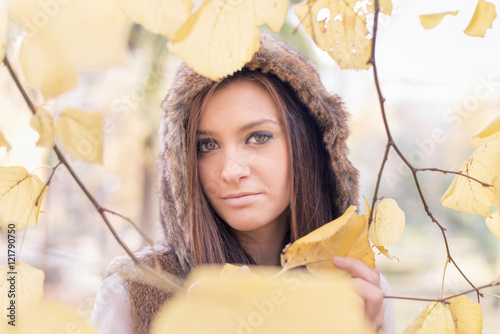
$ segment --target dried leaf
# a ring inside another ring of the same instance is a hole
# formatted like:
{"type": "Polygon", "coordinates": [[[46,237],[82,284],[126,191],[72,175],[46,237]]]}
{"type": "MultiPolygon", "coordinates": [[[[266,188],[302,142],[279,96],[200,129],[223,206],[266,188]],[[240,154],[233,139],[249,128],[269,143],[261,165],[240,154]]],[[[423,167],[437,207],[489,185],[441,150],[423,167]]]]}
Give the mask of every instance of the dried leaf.
{"type": "Polygon", "coordinates": [[[491,216],[486,218],[486,224],[489,229],[493,235],[497,238],[498,241],[500,241],[500,221],[499,208],[499,210],[498,210],[491,214],[491,216]]]}
{"type": "Polygon", "coordinates": [[[394,259],[399,259],[396,256],[390,255],[388,250],[383,246],[379,246],[375,245],[373,246],[378,249],[380,252],[380,254],[382,254],[386,257],[391,260],[394,259]]]}
{"type": "Polygon", "coordinates": [[[375,246],[387,246],[395,243],[400,239],[405,227],[405,215],[404,213],[393,199],[384,199],[377,204],[377,205],[373,215],[374,219],[369,229],[369,237],[375,246]]]}
{"type": "Polygon", "coordinates": [[[459,11],[447,11],[449,12],[444,12],[440,13],[423,15],[419,15],[421,25],[426,29],[426,30],[435,28],[443,19],[445,16],[450,15],[455,16],[457,15],[459,11]]]}
{"type": "Polygon", "coordinates": [[[46,98],[51,98],[77,86],[77,69],[111,65],[124,63],[128,48],[128,40],[130,21],[120,9],[115,0],[77,0],[46,3],[36,0],[6,0],[12,20],[23,26],[27,34],[23,39],[19,57],[26,80],[32,85],[39,89],[46,98]]]}
{"type": "MultiPolygon", "coordinates": [[[[42,297],[43,292],[44,272],[31,266],[26,263],[16,263],[14,264],[6,264],[0,268],[0,291],[2,298],[0,298],[0,306],[3,312],[7,313],[7,317],[2,316],[2,325],[6,322],[22,316],[25,311],[39,303],[42,297]],[[10,312],[7,308],[14,306],[16,316],[12,318],[9,317],[10,312]],[[13,305],[11,301],[14,301],[13,305]]],[[[15,326],[19,325],[18,321],[15,326]]],[[[7,333],[11,333],[9,330],[7,333]]]]}
{"type": "Polygon", "coordinates": [[[266,280],[249,275],[221,277],[219,270],[208,275],[209,271],[202,272],[199,267],[190,280],[196,281],[196,288],[191,290],[187,299],[185,294],[180,294],[161,310],[152,326],[151,334],[168,333],[203,333],[207,334],[216,333],[286,333],[290,334],[309,333],[374,333],[366,323],[364,316],[364,307],[349,280],[327,280],[316,278],[306,273],[291,272],[276,279],[266,280]]]}
{"type": "Polygon", "coordinates": [[[416,320],[406,328],[403,334],[455,334],[455,325],[452,313],[448,307],[438,302],[431,302],[424,310],[416,320]]]}
{"type": "Polygon", "coordinates": [[[34,130],[38,132],[39,136],[40,136],[35,146],[42,147],[50,147],[54,146],[54,139],[55,135],[53,123],[53,119],[51,115],[47,110],[43,109],[39,109],[36,115],[33,115],[30,120],[30,125],[34,130]]]}
{"type": "Polygon", "coordinates": [[[500,115],[499,115],[481,129],[476,132],[470,139],[471,144],[477,149],[493,140],[496,140],[500,141],[500,115]]]}
{"type": "Polygon", "coordinates": [[[475,10],[472,18],[468,25],[464,31],[464,33],[470,36],[475,37],[484,37],[487,29],[491,29],[493,22],[497,16],[495,6],[494,4],[487,2],[483,0],[479,0],[475,10]]]}
{"type": "Polygon", "coordinates": [[[284,23],[288,6],[288,0],[278,0],[274,1],[262,0],[236,0],[230,1],[206,0],[197,11],[190,16],[178,31],[169,48],[173,52],[182,59],[198,73],[211,79],[217,80],[242,68],[259,48],[259,25],[266,24],[276,33],[284,23]]]}
{"type": "Polygon", "coordinates": [[[5,56],[5,53],[7,42],[8,18],[7,13],[4,9],[0,8],[0,60],[4,61],[3,60],[5,56]]]}
{"type": "Polygon", "coordinates": [[[0,332],[4,333],[15,334],[52,333],[97,334],[95,330],[90,328],[88,323],[77,315],[77,311],[61,303],[52,301],[47,301],[43,300],[37,305],[29,309],[17,319],[15,327],[8,325],[5,320],[0,323],[0,332]]]}
{"type": "Polygon", "coordinates": [[[348,0],[344,1],[334,0],[309,0],[308,2],[295,5],[294,10],[304,29],[313,39],[318,47],[327,52],[337,63],[343,69],[367,69],[372,65],[367,63],[371,55],[371,41],[368,37],[369,33],[366,24],[366,13],[360,8],[356,7],[357,0],[348,0]]]}
{"type": "MultiPolygon", "coordinates": [[[[485,216],[489,215],[490,208],[495,201],[495,197],[494,190],[490,187],[485,187],[475,181],[463,176],[457,175],[449,188],[441,200],[444,206],[456,210],[485,216]]],[[[460,172],[486,183],[491,184],[496,176],[500,175],[500,141],[493,141],[479,149],[472,154],[468,162],[461,167],[460,172]]]]}
{"type": "Polygon", "coordinates": [[[0,147],[6,147],[7,152],[9,152],[12,148],[12,147],[5,137],[2,131],[0,129],[0,147]]]}
{"type": "Polygon", "coordinates": [[[473,303],[470,299],[463,295],[455,297],[449,300],[449,309],[450,309],[457,328],[456,334],[482,334],[482,322],[483,318],[480,304],[473,303]]]}
{"type": "Polygon", "coordinates": [[[56,119],[55,128],[56,134],[59,139],[68,152],[73,156],[81,160],[91,163],[102,163],[103,117],[102,113],[98,112],[85,112],[70,108],[66,108],[56,119]]]}
{"type": "Polygon", "coordinates": [[[120,0],[120,4],[124,10],[134,22],[140,24],[150,31],[156,34],[160,34],[172,39],[174,38],[177,31],[187,19],[190,13],[192,6],[192,2],[189,0],[120,0]]]}
{"type": "Polygon", "coordinates": [[[329,276],[333,275],[335,276],[344,274],[345,272],[336,268],[333,264],[332,260],[334,256],[345,256],[358,258],[372,268],[374,268],[374,254],[370,246],[368,239],[368,217],[365,215],[357,215],[355,206],[350,206],[342,216],[335,220],[326,224],[305,236],[297,240],[285,250],[282,265],[284,270],[290,269],[301,266],[306,266],[309,271],[320,275],[326,271],[329,276]]]}
{"type": "Polygon", "coordinates": [[[36,224],[37,222],[42,201],[46,191],[45,183],[40,180],[38,176],[34,175],[30,175],[28,171],[23,167],[0,167],[0,228],[7,229],[10,224],[15,224],[15,230],[18,231],[36,224]]]}

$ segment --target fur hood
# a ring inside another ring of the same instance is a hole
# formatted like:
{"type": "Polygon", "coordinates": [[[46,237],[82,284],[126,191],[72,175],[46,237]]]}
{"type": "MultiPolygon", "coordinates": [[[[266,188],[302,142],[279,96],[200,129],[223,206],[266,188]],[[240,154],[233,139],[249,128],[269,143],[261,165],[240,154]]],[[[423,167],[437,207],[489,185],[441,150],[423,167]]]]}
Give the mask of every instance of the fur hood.
{"type": "MultiPolygon", "coordinates": [[[[358,173],[347,157],[346,140],[348,136],[348,116],[338,96],[327,93],[311,61],[295,50],[269,36],[261,36],[259,50],[245,67],[250,70],[259,70],[264,73],[271,73],[291,86],[317,122],[323,134],[323,139],[330,157],[331,169],[335,178],[336,211],[342,213],[352,204],[357,204],[358,190],[358,173]]],[[[189,212],[187,195],[186,144],[186,125],[193,98],[202,90],[214,82],[196,73],[184,63],[178,71],[174,83],[162,104],[163,113],[160,128],[160,216],[166,243],[175,253],[183,270],[188,270],[194,266],[194,260],[190,251],[189,212]]]]}
{"type": "MultiPolygon", "coordinates": [[[[174,83],[162,105],[163,112],[160,129],[160,216],[164,234],[164,242],[152,248],[146,248],[135,254],[140,261],[152,267],[160,265],[162,269],[182,281],[194,266],[194,259],[189,248],[190,242],[186,158],[186,129],[188,116],[194,96],[214,82],[197,74],[186,65],[182,65],[178,71],[174,83]]],[[[347,158],[348,116],[339,98],[325,90],[311,62],[301,54],[269,36],[262,36],[260,43],[260,49],[245,67],[250,70],[259,70],[264,73],[271,73],[289,84],[317,122],[323,134],[323,140],[330,157],[330,165],[335,181],[333,185],[335,202],[334,211],[342,213],[352,204],[357,204],[358,188],[358,173],[347,158]]],[[[109,266],[106,275],[117,273],[126,281],[131,307],[131,319],[135,334],[147,334],[154,317],[163,304],[173,295],[173,291],[160,288],[138,269],[129,256],[116,258],[109,266]]]]}

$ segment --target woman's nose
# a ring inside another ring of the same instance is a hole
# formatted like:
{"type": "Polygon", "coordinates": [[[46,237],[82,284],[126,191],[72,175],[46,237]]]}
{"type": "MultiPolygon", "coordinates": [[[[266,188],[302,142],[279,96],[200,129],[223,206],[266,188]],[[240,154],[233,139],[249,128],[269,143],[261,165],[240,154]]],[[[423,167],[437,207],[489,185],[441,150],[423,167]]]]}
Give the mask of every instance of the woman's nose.
{"type": "Polygon", "coordinates": [[[226,182],[233,182],[238,183],[242,179],[249,176],[250,172],[250,168],[246,162],[246,157],[239,155],[235,158],[236,155],[232,154],[231,156],[225,155],[222,168],[221,175],[221,179],[226,182]]]}

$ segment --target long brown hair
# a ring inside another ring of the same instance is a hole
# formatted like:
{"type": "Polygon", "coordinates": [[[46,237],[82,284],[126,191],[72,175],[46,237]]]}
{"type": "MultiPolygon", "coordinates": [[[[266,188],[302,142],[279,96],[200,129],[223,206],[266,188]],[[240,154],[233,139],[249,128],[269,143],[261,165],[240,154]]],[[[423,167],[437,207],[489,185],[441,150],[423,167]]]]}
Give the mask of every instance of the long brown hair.
{"type": "Polygon", "coordinates": [[[229,77],[213,84],[202,91],[193,99],[187,126],[187,142],[188,194],[190,213],[191,248],[197,264],[224,263],[255,264],[254,260],[241,247],[231,227],[216,214],[203,192],[198,176],[196,132],[199,125],[205,102],[215,91],[238,80],[247,80],[258,84],[268,91],[277,106],[279,116],[285,133],[291,164],[291,196],[287,216],[288,225],[284,245],[303,236],[338,216],[334,203],[335,183],[330,167],[330,158],[325,148],[321,130],[307,108],[297,97],[293,89],[287,84],[271,74],[264,74],[258,71],[242,70],[229,77]]]}

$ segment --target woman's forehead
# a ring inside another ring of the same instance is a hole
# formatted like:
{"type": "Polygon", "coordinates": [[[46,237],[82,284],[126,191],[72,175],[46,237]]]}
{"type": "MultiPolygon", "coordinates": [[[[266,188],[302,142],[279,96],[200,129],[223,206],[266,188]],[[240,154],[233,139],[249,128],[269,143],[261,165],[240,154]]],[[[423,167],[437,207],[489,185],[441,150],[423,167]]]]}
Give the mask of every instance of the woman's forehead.
{"type": "Polygon", "coordinates": [[[276,122],[280,119],[277,108],[272,97],[268,91],[259,84],[251,81],[238,80],[230,83],[218,89],[210,96],[206,100],[203,108],[199,128],[210,127],[219,127],[221,121],[225,121],[225,125],[232,124],[241,126],[243,123],[254,122],[259,119],[270,119],[276,122]]]}

